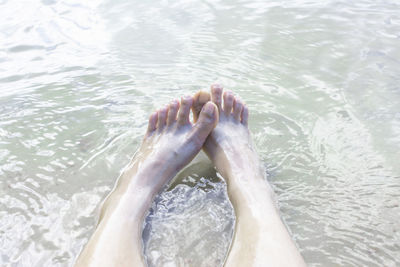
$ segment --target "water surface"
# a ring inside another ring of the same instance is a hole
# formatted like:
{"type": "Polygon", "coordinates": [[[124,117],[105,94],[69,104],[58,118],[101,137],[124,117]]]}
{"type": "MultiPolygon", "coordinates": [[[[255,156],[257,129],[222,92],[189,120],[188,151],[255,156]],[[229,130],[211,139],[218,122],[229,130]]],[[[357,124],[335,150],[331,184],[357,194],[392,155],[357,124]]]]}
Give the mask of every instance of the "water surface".
{"type": "MultiPolygon", "coordinates": [[[[268,178],[276,192],[283,218],[309,266],[395,266],[400,264],[400,83],[400,4],[396,1],[312,1],[197,1],[189,0],[167,1],[60,1],[52,0],[18,1],[2,0],[0,5],[0,263],[5,266],[70,266],[93,231],[99,204],[111,189],[122,168],[127,164],[140,143],[149,113],[176,97],[192,93],[217,81],[231,89],[247,102],[251,112],[250,126],[257,149],[268,170],[268,178]]],[[[157,198],[146,221],[144,235],[146,255],[150,266],[218,266],[223,262],[232,234],[234,214],[226,195],[225,185],[207,161],[200,157],[182,173],[172,187],[157,198]]]]}

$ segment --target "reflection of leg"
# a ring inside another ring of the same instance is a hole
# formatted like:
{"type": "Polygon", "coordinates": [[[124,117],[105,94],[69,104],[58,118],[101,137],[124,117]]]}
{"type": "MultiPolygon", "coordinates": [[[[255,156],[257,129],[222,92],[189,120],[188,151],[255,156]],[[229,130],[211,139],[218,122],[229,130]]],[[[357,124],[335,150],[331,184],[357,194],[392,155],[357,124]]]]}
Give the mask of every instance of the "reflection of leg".
{"type": "Polygon", "coordinates": [[[143,266],[141,229],[145,213],[149,208],[154,197],[170,179],[174,177],[177,172],[190,162],[201,149],[205,140],[216,124],[218,117],[217,109],[213,103],[206,104],[200,113],[200,117],[193,126],[189,121],[189,115],[193,100],[192,97],[185,97],[181,102],[175,101],[168,106],[151,115],[149,121],[148,130],[145,136],[141,147],[131,163],[121,176],[114,190],[109,196],[103,205],[99,223],[93,235],[79,257],[76,266],[143,266]]]}
{"type": "MultiPolygon", "coordinates": [[[[248,116],[248,109],[241,100],[233,96],[232,92],[226,91],[222,96],[222,87],[214,84],[211,89],[211,100],[217,105],[219,112],[219,122],[208,138],[203,148],[227,183],[229,197],[234,207],[237,219],[234,238],[225,265],[230,266],[305,266],[304,261],[290,237],[273,203],[273,192],[264,177],[264,172],[257,155],[251,144],[250,133],[247,126],[248,116]]],[[[210,95],[204,92],[200,92],[194,96],[195,101],[193,108],[195,121],[202,106],[210,99],[210,95]]]]}

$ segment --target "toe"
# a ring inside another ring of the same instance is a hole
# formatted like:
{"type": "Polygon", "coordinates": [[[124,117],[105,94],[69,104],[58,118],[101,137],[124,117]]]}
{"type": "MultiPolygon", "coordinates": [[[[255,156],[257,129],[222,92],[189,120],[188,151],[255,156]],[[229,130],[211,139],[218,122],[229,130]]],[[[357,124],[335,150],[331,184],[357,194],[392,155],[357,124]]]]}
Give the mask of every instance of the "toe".
{"type": "Polygon", "coordinates": [[[168,110],[167,121],[167,125],[169,126],[173,124],[176,120],[176,118],[179,106],[179,101],[177,100],[173,100],[169,105],[168,110]]]}
{"type": "Polygon", "coordinates": [[[167,111],[168,111],[167,107],[165,107],[161,109],[158,112],[158,116],[157,129],[158,131],[162,131],[166,123],[167,111]]]}
{"type": "Polygon", "coordinates": [[[194,121],[195,122],[198,120],[200,112],[204,105],[209,101],[211,97],[209,93],[204,91],[200,91],[196,93],[193,98],[193,102],[192,109],[194,121]]]}
{"type": "Polygon", "coordinates": [[[181,99],[181,103],[178,114],[178,118],[177,120],[179,125],[183,125],[191,123],[189,121],[190,109],[192,105],[193,101],[193,98],[190,96],[186,96],[181,99]]]}
{"type": "Polygon", "coordinates": [[[233,93],[230,91],[225,91],[223,95],[224,102],[223,107],[225,115],[229,116],[228,115],[232,112],[232,110],[234,99],[233,93]]]}
{"type": "Polygon", "coordinates": [[[244,106],[242,111],[241,118],[241,123],[246,126],[248,126],[248,123],[249,111],[247,106],[244,106]]]}
{"type": "Polygon", "coordinates": [[[233,116],[236,121],[240,121],[241,119],[241,115],[243,107],[243,103],[240,98],[236,98],[234,102],[233,111],[233,116]]]}
{"type": "Polygon", "coordinates": [[[217,84],[213,84],[211,87],[211,99],[213,103],[217,106],[218,110],[221,110],[221,106],[222,98],[223,87],[221,85],[217,84]]]}
{"type": "Polygon", "coordinates": [[[150,116],[149,119],[147,131],[147,135],[149,135],[156,130],[156,127],[158,118],[158,114],[157,112],[153,112],[150,116]]]}
{"type": "Polygon", "coordinates": [[[203,107],[199,115],[199,118],[195,125],[194,125],[190,139],[192,141],[200,147],[202,146],[208,136],[215,127],[218,121],[218,110],[216,106],[213,102],[207,102],[203,107]]]}

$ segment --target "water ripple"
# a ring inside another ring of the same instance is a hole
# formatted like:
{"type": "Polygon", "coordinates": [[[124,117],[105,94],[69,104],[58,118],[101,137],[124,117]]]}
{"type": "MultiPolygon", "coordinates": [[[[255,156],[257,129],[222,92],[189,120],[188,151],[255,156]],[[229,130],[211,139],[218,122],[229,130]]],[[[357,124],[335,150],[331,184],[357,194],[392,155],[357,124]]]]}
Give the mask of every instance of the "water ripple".
{"type": "MultiPolygon", "coordinates": [[[[28,2],[0,1],[0,262],[8,266],[70,266],[89,237],[96,222],[97,206],[110,190],[121,169],[126,165],[140,143],[149,113],[176,97],[191,93],[217,80],[244,98],[251,111],[251,128],[256,146],[268,171],[268,178],[277,194],[283,218],[309,266],[395,266],[400,264],[399,190],[400,122],[399,58],[400,6],[397,1],[274,1],[243,0],[233,1],[145,1],[105,0],[98,2],[37,0],[28,2]]],[[[216,266],[221,265],[231,240],[235,216],[226,195],[225,186],[207,164],[193,163],[170,188],[159,196],[147,220],[145,231],[146,255],[150,265],[177,265],[216,266]]]]}

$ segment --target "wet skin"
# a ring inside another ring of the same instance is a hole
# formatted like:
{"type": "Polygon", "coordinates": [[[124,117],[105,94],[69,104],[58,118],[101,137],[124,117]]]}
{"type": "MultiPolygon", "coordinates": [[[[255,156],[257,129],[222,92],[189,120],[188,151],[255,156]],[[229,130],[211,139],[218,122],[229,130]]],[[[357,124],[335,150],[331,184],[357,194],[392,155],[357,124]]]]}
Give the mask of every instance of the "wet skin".
{"type": "Polygon", "coordinates": [[[222,87],[214,84],[211,88],[211,95],[207,92],[198,92],[194,97],[193,111],[195,120],[199,118],[200,110],[209,99],[217,106],[219,114],[219,122],[215,128],[208,137],[203,147],[204,150],[225,180],[227,184],[229,197],[235,210],[236,220],[234,237],[224,266],[305,266],[304,261],[283,223],[275,206],[273,191],[265,178],[265,171],[252,144],[248,123],[249,111],[240,98],[234,96],[231,91],[223,91],[222,87]]]}
{"type": "Polygon", "coordinates": [[[281,220],[273,200],[273,192],[264,177],[264,170],[252,145],[248,124],[249,109],[229,91],[224,92],[220,85],[212,85],[210,93],[200,91],[193,97],[183,97],[180,103],[176,100],[151,115],[143,143],[131,162],[119,179],[114,189],[103,204],[99,222],[95,231],[76,262],[76,266],[145,266],[142,254],[142,245],[141,232],[144,217],[156,194],[185,166],[193,159],[202,148],[227,182],[229,197],[234,207],[236,215],[235,234],[225,264],[227,266],[305,266],[304,262],[281,220]],[[190,108],[193,112],[194,124],[189,121],[190,108]]]}

